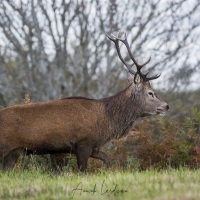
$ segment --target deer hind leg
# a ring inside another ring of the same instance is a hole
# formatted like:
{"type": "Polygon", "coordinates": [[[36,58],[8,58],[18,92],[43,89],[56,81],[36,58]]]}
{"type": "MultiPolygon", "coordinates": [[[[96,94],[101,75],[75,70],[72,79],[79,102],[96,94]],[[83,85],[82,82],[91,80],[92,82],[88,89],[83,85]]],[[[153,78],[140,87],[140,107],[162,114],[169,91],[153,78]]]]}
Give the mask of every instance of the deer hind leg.
{"type": "Polygon", "coordinates": [[[3,159],[3,163],[2,167],[3,171],[9,171],[13,169],[17,161],[22,154],[24,157],[25,152],[24,149],[20,148],[16,149],[15,149],[8,152],[9,153],[4,154],[3,159]]]}
{"type": "Polygon", "coordinates": [[[110,164],[110,162],[109,158],[104,152],[97,150],[93,150],[92,154],[91,155],[92,158],[95,158],[103,161],[106,168],[108,168],[110,164]]]}
{"type": "Polygon", "coordinates": [[[83,144],[85,145],[78,145],[76,151],[77,161],[79,170],[82,172],[84,172],[87,168],[87,163],[90,156],[92,152],[92,147],[91,147],[87,144],[83,144]]]}

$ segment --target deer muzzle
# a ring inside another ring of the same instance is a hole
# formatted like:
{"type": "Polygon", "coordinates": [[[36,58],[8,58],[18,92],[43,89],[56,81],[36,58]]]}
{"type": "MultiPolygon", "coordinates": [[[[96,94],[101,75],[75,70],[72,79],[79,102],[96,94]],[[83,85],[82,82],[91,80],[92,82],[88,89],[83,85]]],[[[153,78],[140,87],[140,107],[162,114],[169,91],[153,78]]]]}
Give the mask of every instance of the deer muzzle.
{"type": "Polygon", "coordinates": [[[162,107],[158,107],[156,110],[156,113],[159,115],[164,116],[165,115],[167,110],[169,110],[169,105],[167,104],[163,105],[162,107]]]}

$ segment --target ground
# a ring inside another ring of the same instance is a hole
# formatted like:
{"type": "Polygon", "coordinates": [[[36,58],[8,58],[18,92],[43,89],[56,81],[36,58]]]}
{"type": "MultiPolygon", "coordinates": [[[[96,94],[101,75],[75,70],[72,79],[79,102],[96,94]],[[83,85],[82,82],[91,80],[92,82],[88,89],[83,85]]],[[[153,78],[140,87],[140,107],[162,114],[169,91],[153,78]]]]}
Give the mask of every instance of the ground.
{"type": "Polygon", "coordinates": [[[20,171],[13,171],[9,173],[0,173],[0,199],[40,199],[44,200],[55,199],[110,199],[108,200],[117,199],[140,199],[151,200],[149,199],[168,200],[200,199],[200,170],[191,170],[182,168],[178,170],[171,169],[158,171],[154,170],[145,171],[133,170],[100,170],[90,173],[69,173],[65,172],[61,174],[57,174],[54,172],[46,172],[38,170],[20,171]]]}

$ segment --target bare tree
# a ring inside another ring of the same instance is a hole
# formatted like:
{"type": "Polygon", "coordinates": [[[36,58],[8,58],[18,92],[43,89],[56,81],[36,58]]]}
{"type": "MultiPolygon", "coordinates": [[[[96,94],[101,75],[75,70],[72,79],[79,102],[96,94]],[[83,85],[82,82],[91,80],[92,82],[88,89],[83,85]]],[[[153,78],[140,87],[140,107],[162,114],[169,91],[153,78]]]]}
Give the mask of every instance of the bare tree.
{"type": "Polygon", "coordinates": [[[66,0],[55,1],[39,0],[16,1],[8,0],[2,0],[0,3],[0,38],[1,42],[0,63],[0,96],[1,104],[8,104],[19,101],[23,97],[25,93],[29,93],[33,101],[43,101],[49,99],[54,99],[61,96],[80,95],[91,97],[98,97],[107,96],[120,88],[123,82],[119,81],[122,74],[121,65],[118,59],[115,59],[115,52],[111,49],[111,45],[108,40],[104,40],[106,36],[105,32],[111,33],[117,31],[120,27],[129,33],[129,39],[135,51],[136,58],[140,61],[151,55],[152,59],[152,68],[165,70],[162,76],[166,76],[166,83],[159,86],[174,90],[192,83],[197,83],[197,79],[194,75],[199,69],[200,60],[197,54],[200,47],[198,43],[199,39],[199,16],[200,2],[196,0],[179,0],[175,1],[153,0],[122,1],[114,0],[107,1],[79,0],[74,1],[66,0]],[[140,56],[146,54],[145,58],[140,56]]]}

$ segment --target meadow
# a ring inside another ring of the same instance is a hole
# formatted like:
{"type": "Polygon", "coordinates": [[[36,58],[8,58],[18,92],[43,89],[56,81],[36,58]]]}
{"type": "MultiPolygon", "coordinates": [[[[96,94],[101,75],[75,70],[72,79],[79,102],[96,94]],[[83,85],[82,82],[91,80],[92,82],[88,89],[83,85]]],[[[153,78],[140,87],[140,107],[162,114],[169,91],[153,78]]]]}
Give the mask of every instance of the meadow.
{"type": "Polygon", "coordinates": [[[186,200],[200,199],[200,170],[193,170],[186,168],[178,168],[180,169],[152,170],[141,171],[132,169],[122,170],[109,170],[101,169],[94,172],[87,173],[69,172],[65,172],[58,174],[54,172],[38,170],[32,170],[14,171],[7,173],[0,172],[0,199],[40,199],[44,200],[59,199],[59,200],[66,199],[110,199],[108,200],[117,199],[141,199],[150,200],[154,199],[161,200],[186,200]]]}

